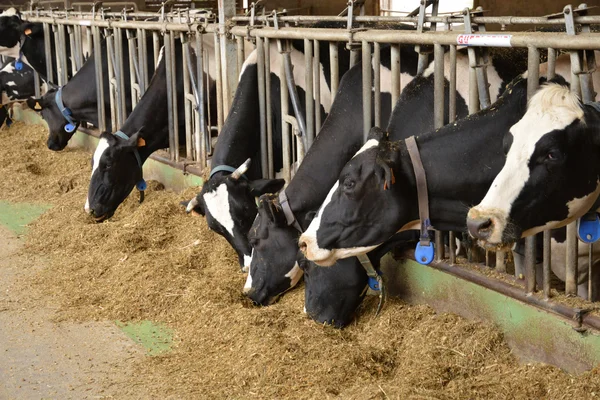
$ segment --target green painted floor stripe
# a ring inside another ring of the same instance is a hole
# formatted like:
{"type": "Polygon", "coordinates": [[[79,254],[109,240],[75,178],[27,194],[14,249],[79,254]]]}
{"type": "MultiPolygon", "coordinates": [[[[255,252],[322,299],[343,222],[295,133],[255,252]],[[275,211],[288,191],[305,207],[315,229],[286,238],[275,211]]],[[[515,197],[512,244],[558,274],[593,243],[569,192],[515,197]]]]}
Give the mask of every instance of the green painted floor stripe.
{"type": "Polygon", "coordinates": [[[163,325],[154,323],[151,321],[145,320],[138,322],[129,322],[125,323],[120,321],[115,321],[116,325],[131,339],[145,348],[149,355],[154,356],[169,351],[171,348],[173,340],[173,330],[163,325]]]}
{"type": "Polygon", "coordinates": [[[21,235],[25,233],[27,229],[27,225],[38,218],[42,214],[53,206],[46,204],[22,203],[16,203],[0,200],[0,224],[4,226],[16,234],[21,235]]]}

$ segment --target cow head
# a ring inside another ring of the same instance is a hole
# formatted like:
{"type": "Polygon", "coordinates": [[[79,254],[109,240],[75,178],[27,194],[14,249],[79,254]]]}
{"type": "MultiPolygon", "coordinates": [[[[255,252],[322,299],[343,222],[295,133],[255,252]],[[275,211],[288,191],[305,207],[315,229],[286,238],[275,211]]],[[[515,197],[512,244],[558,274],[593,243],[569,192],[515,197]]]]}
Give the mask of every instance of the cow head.
{"type": "Polygon", "coordinates": [[[399,162],[399,142],[390,142],[384,132],[377,128],[373,128],[366,143],[342,169],[339,180],[335,183],[309,227],[301,236],[299,242],[301,248],[307,258],[322,266],[331,266],[339,259],[366,253],[383,243],[397,231],[397,226],[405,217],[411,196],[403,196],[398,188],[403,186],[399,180],[405,179],[395,171],[399,162]]]}
{"type": "Polygon", "coordinates": [[[51,89],[43,96],[39,98],[28,98],[27,103],[28,107],[33,110],[39,112],[48,125],[49,133],[47,145],[50,150],[59,151],[64,149],[76,130],[68,126],[69,124],[59,109],[55,101],[56,89],[51,89]]]}
{"type": "Polygon", "coordinates": [[[485,246],[500,247],[507,246],[523,236],[528,236],[544,230],[563,226],[586,213],[600,194],[599,180],[600,166],[600,114],[595,106],[582,104],[576,95],[569,91],[568,86],[550,83],[543,86],[531,99],[524,117],[507,132],[505,139],[506,164],[494,180],[488,192],[480,203],[469,210],[467,221],[469,232],[485,246]]]}
{"type": "Polygon", "coordinates": [[[346,326],[353,320],[356,311],[362,302],[368,282],[367,274],[359,261],[355,258],[340,260],[333,266],[329,268],[322,268],[309,261],[302,262],[302,268],[304,272],[305,290],[305,310],[310,318],[321,324],[329,324],[339,328],[346,326]]]}
{"type": "Polygon", "coordinates": [[[256,203],[255,198],[265,193],[271,193],[279,191],[286,182],[281,179],[259,179],[250,181],[244,175],[251,163],[249,159],[231,174],[217,173],[205,182],[200,193],[188,203],[187,209],[188,213],[193,210],[205,216],[210,229],[223,236],[237,252],[241,268],[245,269],[250,266],[251,248],[247,236],[251,226],[256,216],[256,203]]]}
{"type": "Polygon", "coordinates": [[[14,57],[18,56],[20,49],[20,41],[22,33],[22,22],[20,14],[15,8],[10,8],[0,13],[0,54],[14,57]]]}
{"type": "Polygon", "coordinates": [[[276,195],[268,194],[260,197],[258,207],[258,213],[250,230],[248,238],[253,249],[252,258],[248,276],[243,292],[258,305],[269,305],[276,301],[279,296],[296,285],[303,275],[301,266],[304,261],[297,245],[298,232],[295,228],[288,226],[285,216],[276,195]]]}
{"type": "Polygon", "coordinates": [[[102,133],[99,142],[92,159],[92,173],[85,207],[85,211],[93,216],[98,223],[111,217],[121,203],[125,200],[142,176],[141,170],[134,153],[135,149],[145,146],[142,133],[138,131],[127,140],[122,139],[109,133],[102,133]]]}

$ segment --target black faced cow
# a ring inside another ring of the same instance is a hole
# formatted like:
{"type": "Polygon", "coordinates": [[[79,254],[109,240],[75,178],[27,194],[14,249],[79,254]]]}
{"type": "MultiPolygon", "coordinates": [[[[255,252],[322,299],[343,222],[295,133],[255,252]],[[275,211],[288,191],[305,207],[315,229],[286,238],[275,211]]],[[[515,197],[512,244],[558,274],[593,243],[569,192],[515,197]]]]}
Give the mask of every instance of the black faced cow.
{"type": "MultiPolygon", "coordinates": [[[[260,179],[264,175],[261,169],[260,129],[258,92],[257,53],[255,50],[245,62],[236,93],[229,113],[217,142],[212,159],[212,170],[200,193],[188,204],[187,211],[193,210],[206,216],[209,227],[214,231],[225,237],[238,254],[240,265],[243,269],[249,268],[251,257],[251,249],[246,236],[256,215],[255,198],[265,193],[274,193],[280,190],[285,182],[281,179],[260,179]],[[246,164],[242,167],[242,173],[231,174],[248,159],[254,160],[250,165],[246,164]]],[[[282,167],[281,142],[281,113],[279,97],[281,80],[280,71],[280,57],[271,56],[271,88],[274,148],[274,165],[276,171],[282,167]]],[[[319,111],[324,117],[329,111],[331,101],[329,56],[327,46],[321,46],[321,93],[322,107],[319,111]]],[[[291,53],[295,81],[303,110],[305,96],[303,42],[293,42],[291,53]]],[[[349,59],[348,52],[341,50],[339,54],[339,70],[341,75],[348,69],[349,59]]],[[[296,283],[302,274],[297,266],[287,271],[296,283]]],[[[270,50],[272,54],[277,54],[277,46],[273,43],[270,50]]]]}
{"type": "Polygon", "coordinates": [[[507,132],[505,140],[507,155],[504,167],[495,178],[483,200],[469,211],[467,223],[471,234],[484,245],[494,246],[510,244],[522,237],[531,235],[544,230],[563,226],[586,213],[595,202],[600,192],[600,160],[596,155],[600,148],[600,112],[597,104],[583,104],[565,85],[549,84],[540,89],[532,98],[525,116],[507,132]]]}
{"type": "MultiPolygon", "coordinates": [[[[396,232],[411,228],[419,219],[418,205],[414,170],[406,149],[404,140],[392,141],[379,130],[373,129],[373,134],[364,146],[344,167],[316,216],[305,233],[300,238],[300,245],[307,258],[321,265],[330,266],[339,259],[366,253],[384,242],[396,232]]],[[[464,231],[467,206],[482,198],[490,182],[503,165],[502,141],[505,133],[525,112],[527,100],[526,79],[518,78],[512,82],[499,100],[488,109],[432,132],[417,137],[417,143],[427,178],[430,217],[432,225],[441,230],[464,231]]],[[[388,129],[390,137],[394,138],[394,132],[402,128],[403,121],[394,114],[388,129]]]]}
{"type": "MultiPolygon", "coordinates": [[[[353,156],[363,143],[362,120],[362,72],[359,66],[347,73],[342,81],[339,94],[321,131],[289,186],[285,190],[292,211],[303,230],[308,226],[310,217],[319,207],[327,195],[328,190],[336,180],[345,163],[353,156]]],[[[286,223],[281,204],[274,198],[264,198],[258,208],[263,208],[253,225],[249,237],[254,250],[249,276],[248,295],[258,304],[269,304],[285,289],[289,289],[291,281],[286,276],[296,262],[299,232],[286,223]]],[[[389,130],[393,138],[398,139],[433,129],[433,72],[431,67],[405,87],[393,113],[393,129],[389,130]]],[[[491,96],[494,101],[508,79],[515,76],[526,67],[524,63],[490,69],[491,96]]],[[[465,53],[460,52],[458,58],[458,91],[460,95],[456,105],[460,117],[467,114],[466,97],[468,92],[466,75],[468,71],[468,60],[465,53]]],[[[406,75],[415,75],[417,63],[414,50],[403,47],[402,64],[414,68],[405,70],[406,75]]],[[[382,49],[382,78],[390,76],[389,54],[382,49]]],[[[493,60],[493,65],[500,65],[504,54],[500,52],[493,60]]],[[[388,83],[381,88],[391,87],[388,83]]],[[[410,78],[403,75],[403,80],[410,78]]]]}
{"type": "MultiPolygon", "coordinates": [[[[142,98],[117,134],[103,133],[92,159],[92,173],[85,210],[93,216],[99,222],[111,217],[116,210],[142,178],[142,166],[146,159],[155,151],[169,146],[168,132],[167,94],[165,61],[161,54],[158,65],[150,84],[142,98]]],[[[176,83],[178,104],[183,104],[183,79],[181,46],[175,46],[176,66],[176,83]]],[[[184,107],[178,107],[179,114],[178,119],[180,138],[180,143],[185,143],[185,124],[184,107]]],[[[214,81],[211,85],[214,91],[214,81]]]]}

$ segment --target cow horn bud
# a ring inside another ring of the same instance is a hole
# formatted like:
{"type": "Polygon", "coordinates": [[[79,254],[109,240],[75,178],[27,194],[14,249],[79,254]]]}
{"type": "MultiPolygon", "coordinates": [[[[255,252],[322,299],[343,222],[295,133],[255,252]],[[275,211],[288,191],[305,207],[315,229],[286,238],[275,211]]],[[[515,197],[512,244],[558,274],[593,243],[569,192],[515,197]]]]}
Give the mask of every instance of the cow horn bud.
{"type": "Polygon", "coordinates": [[[231,179],[234,180],[238,180],[248,169],[250,165],[251,160],[249,157],[246,161],[231,174],[231,179]]]}

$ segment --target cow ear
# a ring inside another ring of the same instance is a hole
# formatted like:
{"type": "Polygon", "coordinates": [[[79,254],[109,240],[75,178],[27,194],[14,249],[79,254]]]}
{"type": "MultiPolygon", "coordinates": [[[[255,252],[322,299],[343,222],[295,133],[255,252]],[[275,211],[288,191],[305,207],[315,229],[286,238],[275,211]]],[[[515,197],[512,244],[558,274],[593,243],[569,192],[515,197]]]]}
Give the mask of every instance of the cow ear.
{"type": "Polygon", "coordinates": [[[43,98],[28,98],[27,101],[27,106],[31,109],[36,111],[40,111],[43,109],[43,105],[42,104],[43,98]]]}
{"type": "Polygon", "coordinates": [[[259,197],[264,194],[269,193],[277,193],[285,185],[285,180],[281,179],[257,179],[259,180],[254,180],[249,183],[250,190],[251,194],[255,197],[259,197]]]}
{"type": "Polygon", "coordinates": [[[381,141],[387,138],[387,132],[383,131],[381,128],[377,127],[373,127],[369,132],[367,139],[368,140],[375,139],[373,140],[381,141]]]}
{"type": "Polygon", "coordinates": [[[130,136],[128,140],[124,142],[122,142],[121,147],[122,149],[132,151],[140,147],[144,147],[146,144],[145,140],[142,135],[141,129],[135,133],[131,136],[130,136]]]}
{"type": "Polygon", "coordinates": [[[43,25],[41,24],[27,23],[28,22],[21,24],[22,33],[29,37],[31,37],[41,35],[43,35],[43,25]]]}

